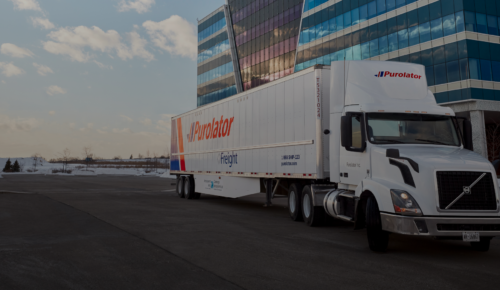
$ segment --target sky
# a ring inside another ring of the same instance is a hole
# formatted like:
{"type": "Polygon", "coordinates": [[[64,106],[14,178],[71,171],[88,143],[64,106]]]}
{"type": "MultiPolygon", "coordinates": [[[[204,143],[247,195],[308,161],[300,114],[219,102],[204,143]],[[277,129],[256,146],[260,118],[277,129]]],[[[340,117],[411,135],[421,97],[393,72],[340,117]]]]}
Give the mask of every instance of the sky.
{"type": "Polygon", "coordinates": [[[38,153],[47,159],[59,157],[65,148],[70,149],[72,156],[82,157],[84,147],[90,147],[96,156],[104,158],[119,156],[126,158],[155,153],[159,155],[168,154],[170,145],[170,117],[196,108],[197,19],[201,19],[224,4],[223,0],[0,0],[0,157],[26,157],[38,153]]]}

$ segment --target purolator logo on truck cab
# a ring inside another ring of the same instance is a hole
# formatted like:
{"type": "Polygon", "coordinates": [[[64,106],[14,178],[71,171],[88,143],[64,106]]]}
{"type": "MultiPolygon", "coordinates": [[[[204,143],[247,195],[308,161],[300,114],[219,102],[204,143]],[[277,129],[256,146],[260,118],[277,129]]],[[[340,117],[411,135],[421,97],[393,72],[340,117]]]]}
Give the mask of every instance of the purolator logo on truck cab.
{"type": "Polygon", "coordinates": [[[219,122],[214,117],[211,123],[201,124],[197,121],[191,124],[190,132],[187,136],[188,142],[193,142],[197,139],[199,141],[206,139],[212,139],[224,137],[229,136],[231,131],[231,127],[234,120],[234,117],[224,119],[222,115],[219,122]]]}
{"type": "Polygon", "coordinates": [[[396,77],[407,78],[411,78],[420,79],[422,75],[418,75],[413,73],[405,73],[407,72],[402,73],[385,71],[381,71],[374,77],[396,77]]]}

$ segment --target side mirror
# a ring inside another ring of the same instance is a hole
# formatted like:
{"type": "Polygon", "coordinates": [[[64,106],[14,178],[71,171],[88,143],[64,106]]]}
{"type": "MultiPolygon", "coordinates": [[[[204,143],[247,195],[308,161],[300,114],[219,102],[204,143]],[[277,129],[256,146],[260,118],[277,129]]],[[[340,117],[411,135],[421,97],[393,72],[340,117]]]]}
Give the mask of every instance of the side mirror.
{"type": "Polygon", "coordinates": [[[356,113],[350,112],[345,115],[341,117],[341,146],[345,148],[347,151],[358,152],[364,152],[366,148],[365,131],[364,118],[362,113],[356,113]]]}
{"type": "Polygon", "coordinates": [[[467,119],[465,119],[463,123],[463,134],[464,148],[469,150],[473,151],[472,131],[472,127],[471,122],[467,119]]]}

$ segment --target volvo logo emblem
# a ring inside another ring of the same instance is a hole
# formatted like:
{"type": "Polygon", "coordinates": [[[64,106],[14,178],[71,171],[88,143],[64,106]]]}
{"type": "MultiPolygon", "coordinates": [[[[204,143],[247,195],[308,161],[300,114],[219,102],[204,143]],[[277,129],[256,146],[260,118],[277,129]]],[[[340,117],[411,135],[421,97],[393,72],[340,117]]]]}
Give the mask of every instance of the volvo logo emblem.
{"type": "Polygon", "coordinates": [[[471,188],[468,186],[463,186],[463,191],[466,195],[470,195],[471,193],[471,188]]]}

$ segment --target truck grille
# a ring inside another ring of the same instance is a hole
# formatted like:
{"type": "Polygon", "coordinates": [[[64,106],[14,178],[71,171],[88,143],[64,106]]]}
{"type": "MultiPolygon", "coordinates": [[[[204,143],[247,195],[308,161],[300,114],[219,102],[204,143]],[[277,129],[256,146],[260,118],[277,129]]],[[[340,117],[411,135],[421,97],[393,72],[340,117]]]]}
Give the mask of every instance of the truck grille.
{"type": "Polygon", "coordinates": [[[438,231],[500,231],[500,224],[437,224],[437,227],[438,231]]]}
{"type": "MultiPolygon", "coordinates": [[[[437,171],[437,180],[439,199],[439,203],[440,209],[445,209],[450,204],[464,191],[464,187],[468,187],[476,181],[484,172],[449,171],[437,171]]],[[[486,173],[486,175],[472,187],[469,194],[465,194],[448,209],[451,210],[497,210],[497,203],[495,193],[495,189],[491,173],[486,173]]]]}

